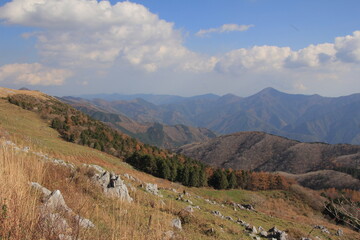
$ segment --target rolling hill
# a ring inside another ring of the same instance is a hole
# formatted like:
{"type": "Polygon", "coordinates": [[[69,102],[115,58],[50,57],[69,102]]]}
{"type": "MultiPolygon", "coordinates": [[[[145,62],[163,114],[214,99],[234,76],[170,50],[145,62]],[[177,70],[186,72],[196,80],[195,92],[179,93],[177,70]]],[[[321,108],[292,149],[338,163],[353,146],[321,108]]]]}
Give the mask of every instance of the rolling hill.
{"type": "MultiPolygon", "coordinates": [[[[177,152],[204,162],[213,166],[228,168],[270,172],[279,171],[295,174],[307,174],[307,181],[300,180],[300,176],[294,178],[309,187],[323,188],[331,186],[330,184],[320,185],[321,181],[317,181],[318,185],[311,184],[310,179],[318,178],[323,179],[330,176],[335,177],[339,172],[333,171],[324,175],[325,172],[320,172],[314,173],[315,171],[326,170],[351,169],[360,170],[360,146],[355,145],[343,144],[333,145],[321,143],[304,143],[273,135],[268,134],[261,132],[242,132],[233,134],[221,136],[202,143],[189,144],[179,148],[177,152]],[[313,174],[308,173],[313,172],[313,174]]],[[[340,178],[339,176],[337,184],[341,188],[345,186],[360,189],[360,180],[345,174],[352,184],[345,183],[344,173],[340,178]],[[341,179],[344,179],[344,185],[341,184],[341,179]]]]}

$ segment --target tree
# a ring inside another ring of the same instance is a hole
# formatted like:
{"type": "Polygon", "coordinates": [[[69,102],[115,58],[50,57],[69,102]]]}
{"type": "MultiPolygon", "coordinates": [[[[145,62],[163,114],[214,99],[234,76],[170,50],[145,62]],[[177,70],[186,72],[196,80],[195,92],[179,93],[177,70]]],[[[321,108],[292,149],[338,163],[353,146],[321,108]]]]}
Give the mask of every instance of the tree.
{"type": "Polygon", "coordinates": [[[170,168],[166,159],[161,158],[157,158],[157,168],[158,176],[165,179],[170,179],[171,173],[170,168]]]}
{"type": "Polygon", "coordinates": [[[217,169],[214,173],[212,177],[211,177],[209,181],[209,185],[212,186],[217,189],[226,189],[228,186],[228,182],[227,177],[223,170],[219,169],[217,169]]]}
{"type": "Polygon", "coordinates": [[[228,180],[228,189],[233,189],[237,188],[237,178],[234,172],[235,171],[232,171],[228,172],[227,178],[228,180]]]}
{"type": "Polygon", "coordinates": [[[198,187],[200,184],[200,177],[199,170],[198,166],[192,166],[190,169],[189,186],[194,187],[198,187]]]}
{"type": "Polygon", "coordinates": [[[146,155],[145,154],[142,158],[142,161],[143,167],[140,168],[146,172],[155,175],[157,172],[157,162],[154,156],[146,155]]]}

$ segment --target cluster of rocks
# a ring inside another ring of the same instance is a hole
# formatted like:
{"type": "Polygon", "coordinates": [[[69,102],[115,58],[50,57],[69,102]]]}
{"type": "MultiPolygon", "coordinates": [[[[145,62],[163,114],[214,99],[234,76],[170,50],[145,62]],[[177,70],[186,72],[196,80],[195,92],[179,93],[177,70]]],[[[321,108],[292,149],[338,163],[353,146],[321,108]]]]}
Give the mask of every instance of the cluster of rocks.
{"type": "Polygon", "coordinates": [[[40,152],[31,151],[29,146],[21,147],[17,146],[16,144],[9,140],[8,140],[4,142],[4,144],[10,146],[16,151],[33,154],[39,157],[43,160],[52,162],[52,163],[70,168],[73,170],[76,170],[75,165],[74,165],[63,160],[62,159],[52,158],[47,155],[40,152]]]}
{"type": "Polygon", "coordinates": [[[260,237],[264,238],[268,238],[274,240],[288,240],[288,236],[286,232],[280,230],[275,227],[272,228],[267,231],[263,228],[260,226],[257,228],[240,220],[237,221],[242,225],[246,227],[245,228],[249,233],[250,236],[255,239],[260,239],[260,237]]]}
{"type": "Polygon", "coordinates": [[[212,213],[213,215],[221,218],[224,219],[231,221],[236,222],[231,216],[224,216],[223,213],[222,215],[220,211],[218,211],[214,210],[216,211],[211,211],[211,215],[212,213]]]}
{"type": "Polygon", "coordinates": [[[112,197],[115,197],[128,202],[132,202],[134,200],[130,197],[128,189],[126,185],[122,179],[121,180],[120,176],[114,173],[107,171],[99,166],[95,165],[89,165],[87,166],[91,167],[97,171],[92,178],[93,182],[101,187],[105,195],[112,197]]]}
{"type": "Polygon", "coordinates": [[[330,234],[330,231],[324,226],[320,225],[316,225],[315,224],[314,229],[320,229],[323,233],[330,234]]]}
{"type": "Polygon", "coordinates": [[[279,230],[275,227],[274,227],[270,229],[269,229],[267,237],[270,238],[276,239],[279,240],[286,240],[288,239],[288,235],[283,231],[279,230]]]}
{"type": "Polygon", "coordinates": [[[250,204],[243,204],[235,203],[236,202],[232,203],[232,205],[235,211],[237,208],[238,208],[242,210],[246,210],[255,211],[255,208],[250,204]]]}
{"type": "Polygon", "coordinates": [[[123,176],[129,180],[134,181],[132,182],[136,182],[142,184],[143,182],[139,179],[130,175],[127,173],[123,174],[123,176]]]}
{"type": "Polygon", "coordinates": [[[208,203],[213,205],[217,205],[219,204],[215,201],[207,199],[203,199],[208,203]]]}
{"type": "Polygon", "coordinates": [[[288,236],[286,232],[278,230],[275,226],[267,231],[265,231],[265,229],[260,226],[257,229],[255,226],[248,223],[240,219],[236,220],[235,220],[230,216],[225,216],[219,211],[211,211],[211,215],[212,214],[223,219],[238,223],[239,224],[244,227],[247,232],[248,230],[249,235],[255,239],[260,239],[260,237],[267,238],[269,238],[273,240],[288,240],[288,236]]]}
{"type": "Polygon", "coordinates": [[[87,228],[92,228],[96,226],[88,219],[84,218],[79,215],[75,214],[72,209],[68,207],[60,191],[56,190],[52,192],[46,188],[35,182],[30,182],[31,186],[42,193],[42,205],[40,206],[41,220],[40,226],[42,227],[44,231],[50,232],[53,234],[57,235],[59,239],[63,239],[70,240],[74,239],[72,236],[74,229],[70,226],[69,221],[76,222],[78,227],[87,228]]]}

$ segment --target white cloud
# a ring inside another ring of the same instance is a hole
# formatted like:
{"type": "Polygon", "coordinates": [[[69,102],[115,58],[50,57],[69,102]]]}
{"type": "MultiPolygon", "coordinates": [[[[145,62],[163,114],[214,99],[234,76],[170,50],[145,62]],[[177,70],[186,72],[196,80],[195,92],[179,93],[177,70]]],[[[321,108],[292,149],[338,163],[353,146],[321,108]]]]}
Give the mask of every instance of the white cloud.
{"type": "Polygon", "coordinates": [[[174,30],[172,23],[160,19],[142,5],[125,1],[111,5],[108,1],[82,0],[13,0],[0,8],[0,18],[8,24],[16,24],[39,28],[43,30],[24,35],[26,37],[33,35],[39,40],[37,46],[44,61],[55,62],[67,67],[79,67],[108,66],[119,60],[125,60],[150,72],[166,67],[175,66],[182,68],[190,61],[201,61],[206,60],[182,46],[182,36],[180,31],[174,30]]]}
{"type": "Polygon", "coordinates": [[[26,64],[19,64],[11,64],[5,65],[0,67],[0,81],[6,81],[15,84],[41,85],[45,86],[54,85],[62,85],[66,79],[72,75],[70,71],[62,69],[49,68],[38,63],[26,64]]]}
{"type": "Polygon", "coordinates": [[[324,44],[315,45],[311,45],[305,48],[298,51],[292,51],[290,55],[286,60],[285,66],[288,67],[317,67],[321,65],[335,60],[335,57],[336,51],[333,44],[328,43],[324,43],[324,44]]]}
{"type": "Polygon", "coordinates": [[[344,37],[337,37],[335,40],[335,46],[336,52],[337,50],[336,57],[340,60],[346,62],[353,62],[360,63],[360,31],[355,31],[352,35],[348,35],[344,37]]]}
{"type": "Polygon", "coordinates": [[[253,25],[247,25],[229,24],[225,24],[217,28],[203,29],[199,30],[195,35],[201,37],[211,33],[220,33],[237,31],[243,32],[241,31],[246,31],[250,28],[255,26],[253,25]]]}
{"type": "Polygon", "coordinates": [[[231,51],[226,54],[217,62],[216,69],[217,70],[224,73],[229,72],[237,74],[249,70],[257,71],[272,70],[278,70],[282,68],[285,60],[291,53],[291,49],[288,47],[264,46],[255,46],[249,49],[244,49],[244,48],[231,51]]]}

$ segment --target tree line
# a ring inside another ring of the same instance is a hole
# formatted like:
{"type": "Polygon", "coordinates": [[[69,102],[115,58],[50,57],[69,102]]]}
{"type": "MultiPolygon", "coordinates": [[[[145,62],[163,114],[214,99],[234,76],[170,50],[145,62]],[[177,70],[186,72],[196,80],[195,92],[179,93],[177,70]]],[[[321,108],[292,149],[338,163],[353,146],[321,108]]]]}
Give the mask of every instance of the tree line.
{"type": "Polygon", "coordinates": [[[282,189],[287,189],[293,182],[279,175],[263,172],[256,172],[250,171],[215,168],[207,166],[200,162],[183,156],[175,155],[169,158],[157,157],[147,154],[142,155],[135,151],[130,157],[126,158],[126,162],[133,166],[137,169],[161,178],[180,183],[186,186],[197,187],[209,186],[218,189],[238,189],[259,190],[282,189]]]}

